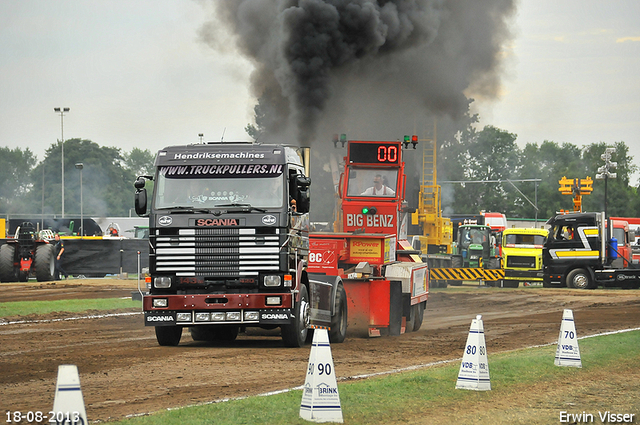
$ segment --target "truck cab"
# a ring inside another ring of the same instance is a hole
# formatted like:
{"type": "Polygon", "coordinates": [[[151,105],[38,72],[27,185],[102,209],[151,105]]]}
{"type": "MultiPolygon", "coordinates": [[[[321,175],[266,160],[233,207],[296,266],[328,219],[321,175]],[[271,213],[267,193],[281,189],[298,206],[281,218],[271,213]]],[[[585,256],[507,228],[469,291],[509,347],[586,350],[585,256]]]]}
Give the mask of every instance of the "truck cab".
{"type": "Polygon", "coordinates": [[[343,232],[386,233],[398,235],[398,239],[407,239],[406,233],[408,224],[404,198],[405,181],[404,164],[401,160],[401,142],[391,142],[349,141],[347,157],[345,157],[345,169],[340,181],[341,216],[335,230],[343,232]]]}
{"type": "Polygon", "coordinates": [[[199,144],[167,147],[159,151],[156,158],[154,176],[140,176],[136,182],[136,213],[149,216],[149,295],[142,297],[146,326],[154,326],[159,345],[178,345],[183,328],[189,328],[193,340],[234,340],[241,327],[281,327],[283,340],[288,347],[304,345],[310,324],[310,306],[332,312],[330,296],[322,296],[328,289],[311,287],[306,272],[308,253],[309,207],[308,180],[300,149],[286,146],[241,142],[211,142],[199,144]],[[147,203],[146,180],[154,180],[151,200],[147,203]]]}
{"type": "MultiPolygon", "coordinates": [[[[617,239],[610,234],[615,234],[616,224],[623,232],[627,232],[623,223],[615,223],[616,220],[605,220],[605,213],[573,213],[558,215],[550,219],[547,223],[550,227],[550,233],[543,249],[543,267],[544,277],[543,286],[566,286],[570,288],[587,289],[593,289],[600,285],[636,288],[640,287],[640,269],[633,262],[627,267],[618,268],[626,263],[618,261],[620,254],[617,239]],[[613,221],[612,227],[613,233],[608,230],[607,221],[613,221]]],[[[624,245],[628,240],[626,235],[622,235],[624,245]]]]}
{"type": "Polygon", "coordinates": [[[605,260],[601,255],[602,247],[604,240],[601,236],[600,226],[604,227],[598,213],[569,213],[554,216],[546,223],[550,228],[548,237],[543,248],[543,266],[544,278],[543,287],[556,286],[579,287],[590,288],[595,287],[595,277],[592,270],[602,267],[605,260]]]}
{"type": "Polygon", "coordinates": [[[548,230],[537,228],[506,228],[502,234],[502,254],[505,273],[504,282],[504,286],[509,287],[518,287],[520,282],[537,282],[542,283],[543,278],[542,267],[542,249],[548,235],[548,230]]]}
{"type": "Polygon", "coordinates": [[[632,260],[632,249],[631,245],[629,224],[627,221],[616,219],[611,219],[613,231],[613,236],[616,240],[617,244],[618,258],[612,261],[612,267],[619,268],[628,268],[632,260]]]}

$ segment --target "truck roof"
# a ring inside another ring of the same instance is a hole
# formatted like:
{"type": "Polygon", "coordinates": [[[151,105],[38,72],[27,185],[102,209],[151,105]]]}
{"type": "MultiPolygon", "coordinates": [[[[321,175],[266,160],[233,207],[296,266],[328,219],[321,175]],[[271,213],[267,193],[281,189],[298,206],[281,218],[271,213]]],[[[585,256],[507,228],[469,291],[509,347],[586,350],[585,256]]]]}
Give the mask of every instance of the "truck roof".
{"type": "Polygon", "coordinates": [[[583,222],[596,223],[599,213],[590,212],[592,213],[572,213],[557,215],[549,219],[546,224],[552,226],[558,223],[564,223],[579,222],[583,222]]]}
{"type": "Polygon", "coordinates": [[[254,143],[243,141],[241,142],[213,142],[183,145],[168,146],[159,151],[156,157],[155,166],[161,166],[195,164],[245,164],[249,163],[272,164],[279,164],[290,163],[302,165],[302,160],[295,147],[280,145],[254,143]]]}
{"type": "Polygon", "coordinates": [[[504,236],[505,235],[510,234],[526,234],[541,235],[545,236],[549,233],[547,229],[537,228],[508,228],[503,231],[504,236]]]}

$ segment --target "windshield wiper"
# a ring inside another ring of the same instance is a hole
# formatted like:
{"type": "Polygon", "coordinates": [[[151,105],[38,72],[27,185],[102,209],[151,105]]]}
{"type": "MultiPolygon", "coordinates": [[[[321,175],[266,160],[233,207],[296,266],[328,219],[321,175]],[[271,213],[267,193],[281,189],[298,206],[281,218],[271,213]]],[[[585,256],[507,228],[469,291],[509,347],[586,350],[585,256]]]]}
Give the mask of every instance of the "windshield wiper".
{"type": "Polygon", "coordinates": [[[218,204],[214,206],[217,207],[240,207],[238,208],[248,209],[248,211],[268,212],[265,209],[254,207],[250,204],[246,203],[230,203],[228,204],[218,204]]]}
{"type": "Polygon", "coordinates": [[[158,208],[158,210],[173,210],[170,212],[182,212],[189,213],[193,212],[196,213],[210,213],[212,212],[208,209],[199,208],[195,208],[191,206],[167,206],[169,207],[158,208]]]}

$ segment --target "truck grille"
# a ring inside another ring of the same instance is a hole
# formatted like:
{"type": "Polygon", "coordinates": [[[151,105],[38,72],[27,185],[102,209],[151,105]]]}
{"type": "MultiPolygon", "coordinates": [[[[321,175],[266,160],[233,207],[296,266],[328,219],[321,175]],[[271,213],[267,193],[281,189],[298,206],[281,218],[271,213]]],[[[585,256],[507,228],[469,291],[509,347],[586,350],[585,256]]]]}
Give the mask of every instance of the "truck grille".
{"type": "Polygon", "coordinates": [[[536,268],[536,257],[532,256],[507,256],[507,267],[520,268],[536,268]]]}
{"type": "Polygon", "coordinates": [[[256,276],[262,271],[279,271],[281,238],[279,229],[270,228],[264,229],[209,229],[179,229],[176,235],[166,235],[161,234],[155,237],[155,243],[156,271],[160,273],[173,273],[177,276],[229,277],[256,276]]]}

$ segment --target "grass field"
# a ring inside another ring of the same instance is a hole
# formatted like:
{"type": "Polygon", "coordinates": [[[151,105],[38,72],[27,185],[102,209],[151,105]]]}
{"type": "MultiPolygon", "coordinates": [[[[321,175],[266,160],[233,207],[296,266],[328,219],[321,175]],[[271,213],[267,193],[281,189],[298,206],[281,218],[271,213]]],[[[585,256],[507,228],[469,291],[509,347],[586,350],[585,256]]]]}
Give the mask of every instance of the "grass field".
{"type": "MultiPolygon", "coordinates": [[[[605,412],[635,414],[634,424],[639,422],[640,404],[640,357],[637,352],[640,345],[640,330],[618,334],[588,338],[580,341],[583,369],[554,366],[555,345],[490,355],[489,360],[492,390],[480,392],[454,389],[460,362],[408,372],[347,382],[341,380],[338,385],[344,422],[350,424],[452,424],[456,423],[499,424],[540,424],[561,423],[561,414],[591,414],[594,419],[593,423],[602,423],[598,417],[605,412]]],[[[204,424],[305,424],[309,422],[299,418],[299,410],[302,394],[301,390],[292,390],[280,394],[247,398],[159,412],[118,422],[129,425],[204,424]]]]}
{"type": "Polygon", "coordinates": [[[78,299],[62,300],[40,301],[20,301],[0,303],[0,318],[33,315],[41,315],[56,312],[70,312],[74,313],[85,312],[93,310],[113,310],[135,308],[141,305],[140,301],[134,301],[130,298],[106,298],[102,299],[78,299]]]}

